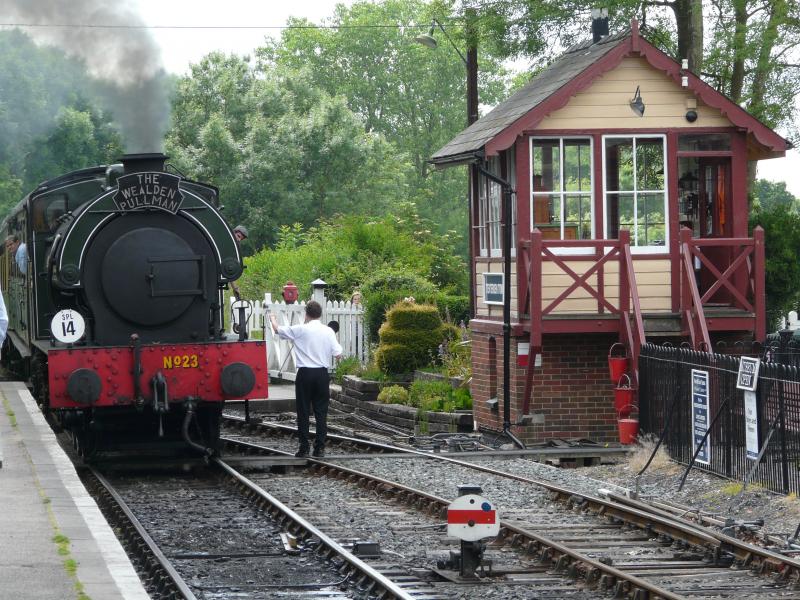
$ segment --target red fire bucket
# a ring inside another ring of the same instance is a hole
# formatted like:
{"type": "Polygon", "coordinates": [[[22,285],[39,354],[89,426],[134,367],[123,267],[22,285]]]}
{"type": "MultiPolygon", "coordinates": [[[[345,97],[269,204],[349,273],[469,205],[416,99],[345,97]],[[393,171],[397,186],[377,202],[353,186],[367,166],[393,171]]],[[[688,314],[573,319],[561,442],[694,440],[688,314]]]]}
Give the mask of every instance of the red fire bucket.
{"type": "MultiPolygon", "coordinates": [[[[625,418],[619,417],[618,423],[620,443],[624,445],[629,445],[635,443],[639,432],[639,422],[638,418],[625,418]]],[[[639,410],[636,406],[631,405],[627,407],[627,413],[629,414],[631,409],[639,410]]]]}
{"type": "Polygon", "coordinates": [[[615,410],[621,418],[628,417],[631,408],[634,404],[634,394],[635,390],[631,385],[630,377],[624,373],[618,380],[617,386],[614,391],[615,398],[614,403],[615,410]]]}
{"type": "Polygon", "coordinates": [[[614,343],[609,350],[608,361],[609,366],[610,378],[613,383],[617,383],[626,372],[628,369],[628,360],[626,347],[621,343],[614,343]],[[619,352],[620,348],[623,355],[615,354],[615,352],[619,352]],[[618,346],[619,349],[615,350],[618,346]]]}

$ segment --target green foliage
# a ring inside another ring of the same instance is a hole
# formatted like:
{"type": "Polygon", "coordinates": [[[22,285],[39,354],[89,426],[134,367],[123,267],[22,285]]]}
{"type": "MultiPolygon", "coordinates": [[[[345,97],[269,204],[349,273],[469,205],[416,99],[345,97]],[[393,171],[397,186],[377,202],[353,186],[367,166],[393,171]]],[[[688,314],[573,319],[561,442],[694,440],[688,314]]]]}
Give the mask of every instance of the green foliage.
{"type": "MultiPolygon", "coordinates": [[[[618,0],[608,6],[611,33],[628,26],[633,16],[646,23],[643,32],[649,40],[675,59],[689,58],[692,71],[699,74],[711,85],[771,127],[784,126],[793,138],[797,138],[795,98],[800,90],[800,72],[794,61],[785,59],[800,45],[800,4],[787,0],[721,0],[713,3],[691,2],[640,2],[636,0],[618,0]]],[[[482,46],[499,55],[528,58],[537,68],[549,62],[565,48],[580,40],[589,38],[590,11],[598,5],[594,2],[541,2],[533,0],[521,0],[517,2],[499,2],[480,4],[470,19],[467,8],[455,9],[457,18],[473,22],[482,46]]],[[[445,0],[441,11],[447,14],[453,5],[445,0]]]]}
{"type": "Polygon", "coordinates": [[[400,215],[387,215],[381,218],[373,218],[362,215],[338,216],[307,229],[298,224],[280,229],[276,247],[264,250],[245,260],[247,269],[239,285],[246,297],[255,297],[267,289],[277,293],[288,279],[298,284],[302,299],[310,292],[310,282],[320,277],[328,283],[327,296],[335,299],[348,300],[355,289],[361,289],[371,331],[376,334],[383,317],[384,307],[397,302],[396,290],[407,290],[406,296],[423,291],[430,297],[438,293],[437,288],[457,293],[466,293],[466,267],[461,259],[455,257],[449,240],[418,228],[418,218],[413,206],[404,205],[399,208],[400,215]],[[374,302],[388,294],[392,302],[374,302]],[[376,314],[373,306],[380,306],[376,314]],[[441,265],[448,265],[445,271],[441,265]]]}
{"type": "Polygon", "coordinates": [[[166,139],[167,150],[179,168],[188,175],[218,185],[229,222],[248,224],[250,231],[248,245],[255,248],[276,242],[281,226],[299,222],[305,229],[338,213],[382,215],[388,206],[400,201],[405,191],[406,160],[380,134],[366,130],[360,117],[353,113],[342,98],[319,87],[308,72],[264,63],[255,69],[243,58],[213,52],[192,68],[191,75],[179,80],[173,101],[173,127],[166,139]]]}
{"type": "Polygon", "coordinates": [[[754,183],[752,190],[753,196],[758,201],[758,206],[761,210],[770,211],[773,209],[778,208],[787,212],[797,212],[800,207],[800,201],[790,192],[786,188],[786,182],[773,182],[762,179],[757,179],[754,183]]]}
{"type": "Polygon", "coordinates": [[[465,295],[451,295],[438,292],[420,292],[421,287],[415,288],[408,286],[393,290],[365,291],[364,295],[365,303],[365,326],[370,336],[370,341],[378,342],[378,332],[389,308],[407,297],[413,297],[417,302],[436,305],[442,320],[451,323],[467,322],[469,315],[469,297],[465,295]]]}
{"type": "Polygon", "coordinates": [[[377,398],[379,402],[387,404],[394,404],[409,405],[409,393],[403,386],[395,385],[384,387],[379,393],[377,398]]]}
{"type": "Polygon", "coordinates": [[[390,374],[409,373],[420,367],[431,363],[437,355],[438,346],[444,339],[445,331],[436,308],[430,305],[421,305],[409,302],[400,302],[387,311],[387,320],[379,330],[380,344],[375,355],[376,363],[383,372],[390,374]]]}
{"type": "Polygon", "coordinates": [[[109,116],[97,110],[85,102],[79,102],[73,107],[63,107],[57,114],[53,129],[47,134],[33,140],[34,149],[26,156],[25,163],[26,180],[24,184],[26,189],[31,189],[42,181],[62,173],[95,165],[111,163],[123,153],[122,141],[118,132],[112,127],[109,116]]]}
{"type": "Polygon", "coordinates": [[[0,30],[0,216],[22,199],[22,194],[39,183],[71,169],[103,164],[118,155],[121,145],[119,136],[111,125],[112,116],[98,109],[97,83],[89,76],[83,63],[68,56],[60,49],[36,44],[20,30],[0,30]]]}
{"type": "Polygon", "coordinates": [[[411,405],[425,411],[452,412],[456,410],[468,410],[472,408],[472,399],[468,389],[464,388],[453,388],[448,382],[424,380],[418,380],[413,382],[409,390],[409,401],[411,405]]]}
{"type": "MultiPolygon", "coordinates": [[[[427,161],[431,155],[463,129],[465,121],[465,71],[460,56],[443,40],[436,51],[411,42],[412,38],[425,30],[432,17],[442,17],[441,3],[418,0],[385,0],[375,2],[360,0],[349,6],[338,5],[326,28],[286,28],[279,41],[268,44],[257,52],[260,64],[268,68],[276,65],[293,69],[309,68],[314,85],[330,94],[345,98],[349,108],[362,118],[367,131],[383,136],[409,160],[406,169],[407,197],[417,203],[422,214],[430,218],[441,235],[454,230],[458,254],[467,257],[466,167],[432,171],[427,161]],[[401,27],[384,27],[388,22],[401,27]]],[[[481,103],[491,106],[496,103],[504,92],[505,74],[501,65],[481,44],[479,51],[481,103]]],[[[458,49],[465,49],[463,28],[456,22],[445,26],[458,49]]],[[[311,25],[307,20],[290,19],[290,25],[311,25]]]]}
{"type": "Polygon", "coordinates": [[[800,213],[788,211],[778,203],[770,208],[757,210],[751,215],[751,226],[761,225],[765,231],[766,273],[765,277],[768,329],[775,327],[779,319],[791,310],[797,310],[800,299],[800,233],[800,213]]]}
{"type": "Polygon", "coordinates": [[[448,350],[442,358],[442,372],[449,377],[460,378],[467,382],[469,381],[472,375],[471,354],[471,344],[469,340],[462,341],[456,337],[448,346],[448,350]]]}
{"type": "Polygon", "coordinates": [[[358,357],[352,356],[341,359],[336,366],[334,373],[334,382],[341,385],[345,375],[357,375],[361,370],[361,365],[358,357]]]}

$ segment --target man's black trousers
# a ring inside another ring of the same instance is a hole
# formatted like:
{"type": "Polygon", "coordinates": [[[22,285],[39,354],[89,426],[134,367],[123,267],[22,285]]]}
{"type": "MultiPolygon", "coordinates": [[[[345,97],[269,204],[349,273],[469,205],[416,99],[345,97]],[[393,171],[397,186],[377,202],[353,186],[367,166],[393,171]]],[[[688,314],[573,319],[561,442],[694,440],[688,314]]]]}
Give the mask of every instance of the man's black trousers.
{"type": "Polygon", "coordinates": [[[316,437],[314,445],[315,450],[324,448],[327,434],[327,416],[329,401],[329,376],[328,369],[324,367],[318,368],[300,367],[297,372],[295,384],[296,392],[296,405],[300,450],[309,450],[309,422],[311,409],[313,408],[316,424],[316,437]]]}

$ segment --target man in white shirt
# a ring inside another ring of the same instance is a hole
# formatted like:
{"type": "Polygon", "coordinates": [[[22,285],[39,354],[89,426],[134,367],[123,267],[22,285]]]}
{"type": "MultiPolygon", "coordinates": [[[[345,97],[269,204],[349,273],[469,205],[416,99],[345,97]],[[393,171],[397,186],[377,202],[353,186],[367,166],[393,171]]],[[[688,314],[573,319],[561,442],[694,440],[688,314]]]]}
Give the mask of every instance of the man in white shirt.
{"type": "Polygon", "coordinates": [[[313,456],[324,457],[324,450],[327,433],[327,416],[329,401],[329,369],[333,358],[339,358],[343,352],[332,329],[321,323],[322,306],[314,300],[308,302],[305,308],[305,323],[291,326],[279,326],[274,315],[270,314],[270,319],[273,330],[279,337],[293,341],[297,371],[295,383],[298,430],[300,446],[296,456],[301,457],[309,456],[309,429],[310,409],[313,408],[316,424],[316,433],[313,456]]]}

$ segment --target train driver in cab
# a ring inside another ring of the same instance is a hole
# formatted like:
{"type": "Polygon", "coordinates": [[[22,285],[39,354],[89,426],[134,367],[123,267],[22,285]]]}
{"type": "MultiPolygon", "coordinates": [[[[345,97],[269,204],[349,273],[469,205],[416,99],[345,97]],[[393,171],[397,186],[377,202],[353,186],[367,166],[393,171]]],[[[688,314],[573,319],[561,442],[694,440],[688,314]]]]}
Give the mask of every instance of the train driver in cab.
{"type": "Polygon", "coordinates": [[[237,225],[233,230],[234,235],[237,241],[241,242],[248,238],[248,231],[245,226],[241,225],[237,225]]]}

